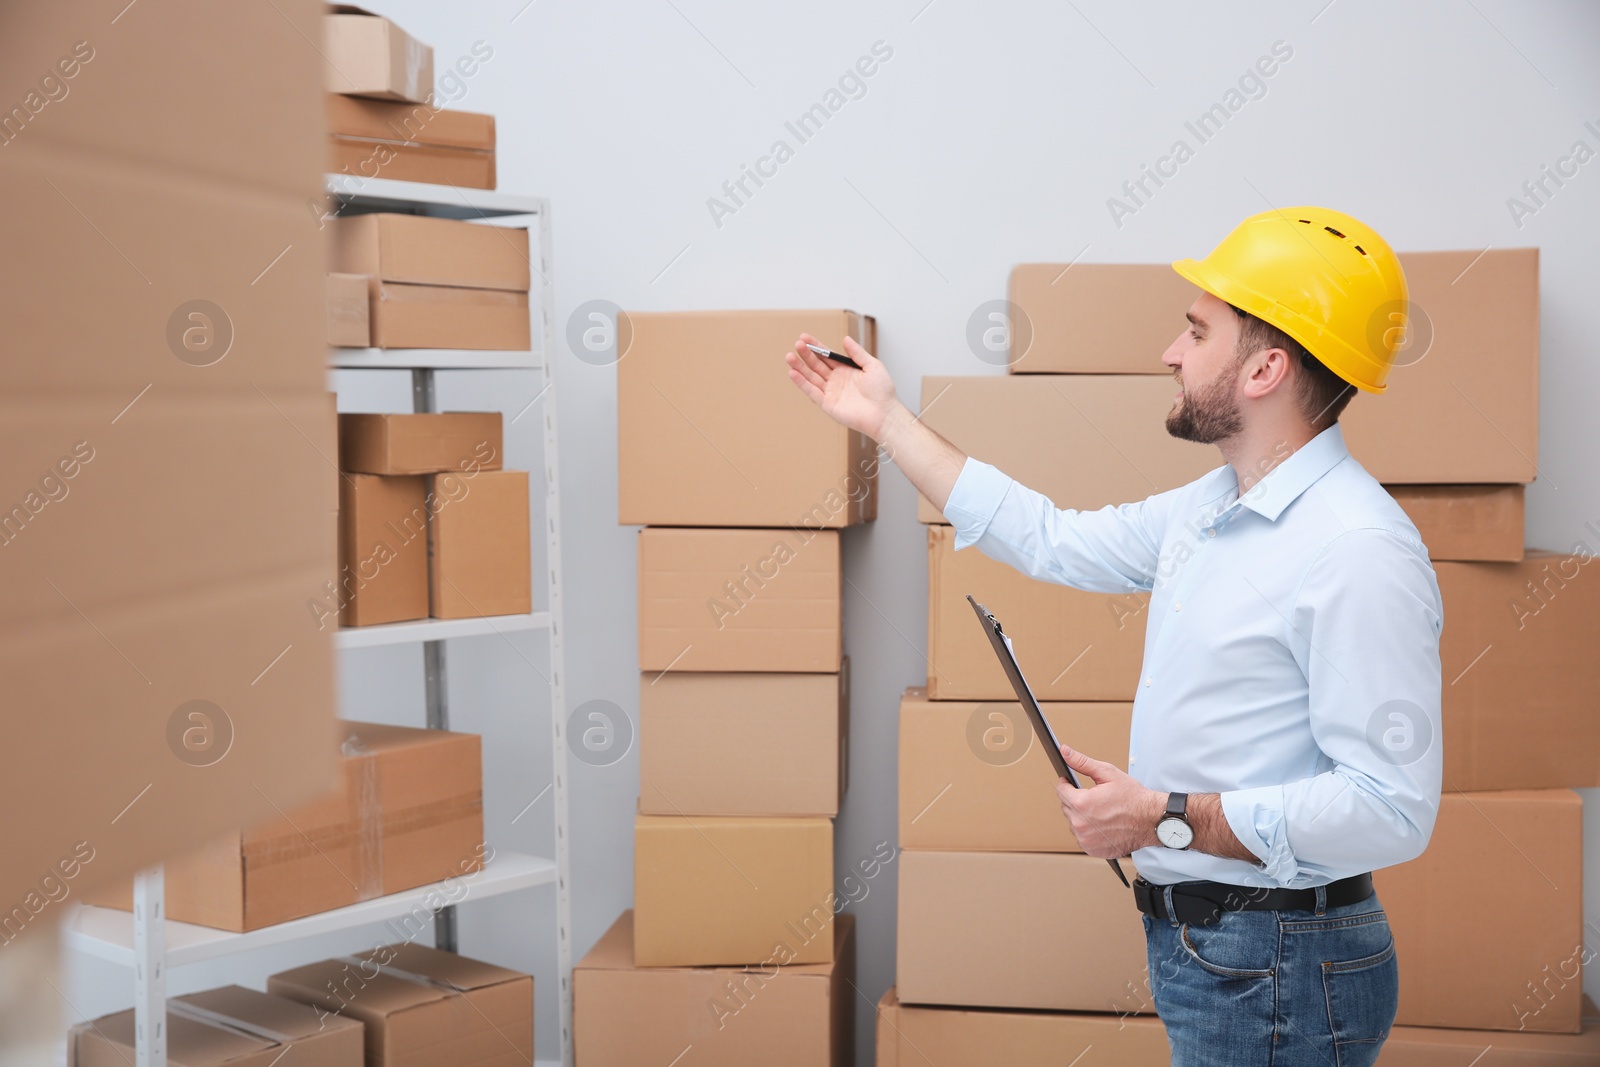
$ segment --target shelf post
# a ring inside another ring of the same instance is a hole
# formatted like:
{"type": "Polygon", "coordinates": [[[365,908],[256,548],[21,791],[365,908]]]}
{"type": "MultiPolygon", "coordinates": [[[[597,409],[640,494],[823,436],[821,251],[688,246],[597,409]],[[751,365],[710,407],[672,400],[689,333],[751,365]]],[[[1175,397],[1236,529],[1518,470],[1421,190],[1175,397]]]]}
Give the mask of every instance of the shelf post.
{"type": "Polygon", "coordinates": [[[549,200],[543,200],[538,218],[539,332],[545,386],[542,413],[546,499],[547,574],[551,680],[551,712],[556,878],[556,938],[561,1057],[564,1067],[573,1067],[574,1061],[570,877],[569,808],[567,713],[564,667],[564,613],[561,577],[562,567],[559,462],[554,373],[556,358],[552,272],[552,239],[549,200]]]}
{"type": "MultiPolygon", "coordinates": [[[[424,670],[427,729],[449,730],[445,646],[442,640],[423,641],[424,670]]],[[[414,411],[421,414],[436,411],[435,378],[433,368],[413,368],[411,374],[414,411]]],[[[434,911],[435,946],[442,950],[452,952],[459,951],[455,906],[448,905],[434,911]]]]}
{"type": "Polygon", "coordinates": [[[163,868],[159,865],[137,873],[134,883],[133,916],[136,1067],[167,1067],[164,890],[163,868]]]}

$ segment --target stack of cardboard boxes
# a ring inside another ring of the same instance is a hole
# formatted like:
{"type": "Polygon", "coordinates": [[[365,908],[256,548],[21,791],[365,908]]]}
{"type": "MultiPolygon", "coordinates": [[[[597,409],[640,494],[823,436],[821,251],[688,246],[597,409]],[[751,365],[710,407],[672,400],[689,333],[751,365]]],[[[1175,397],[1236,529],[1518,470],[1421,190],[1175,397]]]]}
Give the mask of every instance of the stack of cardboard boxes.
{"type": "MultiPolygon", "coordinates": [[[[165,865],[165,915],[172,920],[237,932],[254,930],[374,898],[464,877],[478,871],[488,856],[483,834],[481,744],[479,735],[340,720],[339,787],[309,803],[283,806],[274,818],[229,833],[165,865]]],[[[125,883],[90,890],[84,898],[87,903],[129,909],[132,889],[125,883]]],[[[426,928],[431,917],[425,910],[404,933],[412,938],[426,928]]]]}
{"type": "Polygon", "coordinates": [[[693,1044],[697,1064],[843,1065],[852,1048],[854,929],[834,892],[833,824],[847,783],[848,671],[841,638],[841,529],[874,518],[877,459],[872,443],[830,421],[788,382],[781,357],[804,331],[839,349],[846,334],[872,346],[873,320],[845,310],[637,314],[625,317],[619,353],[620,520],[645,526],[639,536],[640,791],[635,840],[635,901],[575,970],[575,1048],[586,1067],[672,1061],[693,1044]]]}
{"type": "MultiPolygon", "coordinates": [[[[462,188],[495,189],[495,121],[491,115],[445,110],[435,89],[433,48],[411,37],[393,22],[353,5],[332,5],[324,20],[324,63],[331,171],[341,174],[341,188],[358,188],[367,179],[376,178],[451,185],[462,188]]],[[[493,48],[481,41],[442,72],[440,80],[454,99],[466,94],[468,82],[493,55],[493,48]]]]}
{"type": "MultiPolygon", "coordinates": [[[[431,928],[436,911],[468,895],[472,878],[494,855],[484,841],[481,739],[475,734],[340,721],[340,787],[310,803],[282,807],[274,819],[224,836],[165,865],[165,916],[172,920],[243,933],[421,887],[409,911],[383,924],[393,943],[295,968],[269,977],[265,993],[232,986],[170,1000],[167,1032],[170,1061],[198,1067],[303,1063],[329,1067],[403,1067],[444,1062],[506,1067],[530,1063],[533,1050],[533,980],[530,976],[414,943],[431,928]]],[[[129,1011],[77,1025],[69,1040],[71,1062],[81,1067],[133,1063],[134,1013],[129,1011]]],[[[87,891],[86,903],[128,909],[132,893],[125,887],[87,891]]]]}
{"type": "MultiPolygon", "coordinates": [[[[328,344],[343,347],[488,349],[527,350],[530,344],[527,294],[530,286],[527,230],[474,226],[460,221],[404,215],[333,217],[331,268],[326,292],[328,344]]],[[[360,192],[371,178],[485,189],[495,188],[495,128],[493,115],[444,110],[435,95],[433,51],[389,20],[353,5],[331,5],[324,19],[325,110],[335,194],[360,192]]],[[[481,42],[446,71],[451,85],[463,85],[493,51],[481,42]]]]}
{"type": "MultiPolygon", "coordinates": [[[[271,1067],[279,1063],[318,1067],[420,1067],[443,1063],[490,1067],[513,1067],[533,1063],[533,979],[529,975],[408,942],[380,946],[358,955],[329,959],[269,976],[267,993],[232,985],[170,999],[165,1031],[169,1062],[194,1067],[271,1067]]],[[[131,1010],[76,1025],[68,1040],[69,1067],[124,1067],[135,1060],[135,1018],[131,1010]]]]}
{"type": "MultiPolygon", "coordinates": [[[[1352,455],[1386,485],[1416,523],[1434,559],[1443,598],[1444,795],[1430,847],[1419,860],[1377,873],[1378,891],[1391,919],[1403,976],[1397,1029],[1382,1062],[1394,1067],[1493,1043],[1526,1064],[1567,1063],[1600,1055],[1600,1032],[1582,1030],[1581,805],[1572,788],[1600,785],[1600,723],[1586,705],[1600,678],[1600,582],[1581,572],[1599,544],[1574,544],[1569,552],[1523,551],[1523,489],[1537,473],[1538,287],[1536,250],[1403,254],[1413,304],[1405,343],[1385,396],[1356,398],[1341,420],[1352,455]]],[[[953,552],[953,532],[923,500],[931,553],[928,687],[908,692],[901,707],[898,986],[880,1003],[879,1064],[918,1063],[915,1048],[937,1045],[953,1064],[1062,1062],[1092,1044],[1130,1064],[1168,1062],[1146,977],[1142,928],[1129,895],[1099,861],[1080,855],[1051,788],[1050,770],[963,596],[972,592],[1017,636],[1016,652],[1058,733],[1085,753],[1126,767],[1129,716],[1141,662],[1147,595],[1103,596],[1032,581],[975,551],[953,552]]],[[[1214,449],[1171,440],[1161,427],[1174,390],[1159,357],[1177,335],[1197,291],[1165,265],[1019,265],[1010,280],[1019,344],[1006,377],[926,379],[923,420],[960,446],[1070,509],[1096,509],[1180,486],[1221,463],[1214,449]]]]}
{"type": "Polygon", "coordinates": [[[501,470],[502,418],[499,412],[380,414],[343,413],[339,415],[339,538],[340,574],[336,587],[312,609],[349,627],[427,618],[464,618],[527,613],[532,610],[528,472],[501,470]]]}
{"type": "Polygon", "coordinates": [[[531,277],[527,228],[482,226],[459,220],[390,213],[375,213],[331,218],[330,330],[338,330],[335,343],[363,347],[526,351],[530,346],[529,294],[531,277]],[[363,286],[367,296],[367,335],[362,337],[353,293],[363,286]],[[360,287],[351,278],[363,279],[360,287]]]}

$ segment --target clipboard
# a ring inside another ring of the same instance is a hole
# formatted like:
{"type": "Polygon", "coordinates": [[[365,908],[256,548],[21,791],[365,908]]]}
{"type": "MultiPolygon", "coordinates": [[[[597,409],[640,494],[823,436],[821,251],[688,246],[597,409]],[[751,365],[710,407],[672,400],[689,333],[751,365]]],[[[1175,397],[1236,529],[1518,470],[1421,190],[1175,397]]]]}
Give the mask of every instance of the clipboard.
{"type": "MultiPolygon", "coordinates": [[[[1012,650],[1010,637],[1005,634],[999,621],[969,594],[965,597],[972,606],[1029,720],[1038,739],[1045,748],[1058,777],[1066,779],[1073,788],[1081,788],[1081,784],[1061,753],[1060,745],[1039,704],[1023,674],[1012,650]]],[[[1129,883],[1116,858],[1108,858],[1107,862],[1125,887],[1129,883]]]]}

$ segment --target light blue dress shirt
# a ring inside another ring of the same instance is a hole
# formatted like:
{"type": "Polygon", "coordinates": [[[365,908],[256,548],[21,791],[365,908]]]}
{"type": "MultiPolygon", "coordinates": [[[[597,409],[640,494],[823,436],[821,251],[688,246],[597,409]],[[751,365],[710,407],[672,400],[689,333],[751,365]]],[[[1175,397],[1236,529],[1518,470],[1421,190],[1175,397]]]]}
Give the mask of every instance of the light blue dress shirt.
{"type": "Polygon", "coordinates": [[[1142,876],[1156,884],[1202,879],[1247,886],[1310,887],[1413,859],[1423,851],[1435,823],[1442,777],[1440,636],[1443,610],[1436,578],[1416,527],[1383,488],[1349,453],[1337,423],[1283,460],[1240,498],[1235,471],[1227,464],[1183,487],[1136,502],[1090,511],[1064,510],[985,463],[968,458],[945,508],[960,549],[971,545],[1035,578],[1103,593],[1150,592],[1143,665],[1133,709],[1128,772],[1143,785],[1162,792],[1219,793],[1226,820],[1260,864],[1184,850],[1141,848],[1132,857],[1142,876]]]}

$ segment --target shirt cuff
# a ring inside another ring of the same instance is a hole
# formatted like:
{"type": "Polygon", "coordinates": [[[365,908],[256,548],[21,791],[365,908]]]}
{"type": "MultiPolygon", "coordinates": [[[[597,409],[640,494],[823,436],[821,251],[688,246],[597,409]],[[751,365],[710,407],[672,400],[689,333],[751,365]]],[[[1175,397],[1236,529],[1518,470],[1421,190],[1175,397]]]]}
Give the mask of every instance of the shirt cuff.
{"type": "Polygon", "coordinates": [[[1282,886],[1289,886],[1300,871],[1289,843],[1285,818],[1283,789],[1280,785],[1224,792],[1220,793],[1220,803],[1225,819],[1239,841],[1257,857],[1265,875],[1282,886]]]}
{"type": "Polygon", "coordinates": [[[956,531],[955,549],[959,550],[979,540],[992,520],[1013,480],[989,464],[967,457],[944,509],[944,514],[956,531]]]}

